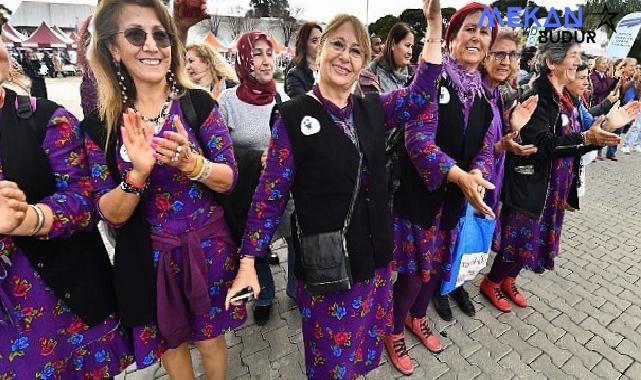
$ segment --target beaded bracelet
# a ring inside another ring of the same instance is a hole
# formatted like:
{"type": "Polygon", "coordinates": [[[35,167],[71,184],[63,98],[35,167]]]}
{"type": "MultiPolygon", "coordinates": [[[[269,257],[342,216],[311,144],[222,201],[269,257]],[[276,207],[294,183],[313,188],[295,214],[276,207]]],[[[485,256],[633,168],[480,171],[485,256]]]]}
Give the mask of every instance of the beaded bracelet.
{"type": "Polygon", "coordinates": [[[194,177],[190,177],[190,179],[195,181],[202,182],[207,178],[208,178],[211,173],[212,168],[213,166],[211,162],[209,160],[203,159],[204,162],[201,170],[198,174],[198,175],[194,177]]]}

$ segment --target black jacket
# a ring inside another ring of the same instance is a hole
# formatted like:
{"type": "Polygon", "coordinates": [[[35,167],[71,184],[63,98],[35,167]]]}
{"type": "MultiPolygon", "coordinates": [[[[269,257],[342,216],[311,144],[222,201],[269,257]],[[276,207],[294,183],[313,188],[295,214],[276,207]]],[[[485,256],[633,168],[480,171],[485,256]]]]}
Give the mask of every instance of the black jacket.
{"type": "MultiPolygon", "coordinates": [[[[296,207],[296,213],[303,235],[309,235],[340,230],[343,225],[351,199],[358,169],[358,152],[356,147],[335,124],[325,109],[310,96],[301,96],[282,104],[281,114],[290,139],[296,168],[292,192],[296,207]],[[321,123],[318,133],[306,135],[301,131],[301,122],[307,114],[321,123]]],[[[363,156],[363,165],[367,167],[369,182],[367,188],[361,186],[355,204],[351,222],[347,232],[347,244],[352,274],[354,282],[361,282],[372,278],[375,269],[383,267],[389,263],[392,253],[392,232],[391,213],[387,206],[388,194],[385,178],[385,135],[383,111],[378,94],[370,94],[366,97],[352,96],[354,103],[354,122],[363,156]]],[[[295,256],[295,273],[298,278],[304,280],[304,276],[299,255],[295,256]]],[[[298,239],[294,239],[295,252],[299,251],[298,239]]],[[[292,222],[292,235],[296,237],[296,225],[292,222]]]]}
{"type": "Polygon", "coordinates": [[[538,151],[528,157],[517,156],[508,152],[506,156],[504,184],[502,191],[502,200],[504,205],[526,213],[535,218],[539,218],[544,207],[548,191],[551,168],[554,159],[560,157],[579,157],[596,147],[583,145],[583,137],[578,131],[562,136],[562,120],[559,103],[552,85],[547,77],[542,76],[535,81],[531,91],[525,94],[522,100],[538,94],[539,98],[537,107],[529,122],[524,126],[520,133],[522,144],[531,144],[537,147],[538,151]]]}
{"type": "Polygon", "coordinates": [[[287,95],[291,98],[305,94],[312,89],[315,80],[313,75],[313,71],[310,69],[301,65],[299,65],[290,69],[287,73],[284,89],[287,95]]]}

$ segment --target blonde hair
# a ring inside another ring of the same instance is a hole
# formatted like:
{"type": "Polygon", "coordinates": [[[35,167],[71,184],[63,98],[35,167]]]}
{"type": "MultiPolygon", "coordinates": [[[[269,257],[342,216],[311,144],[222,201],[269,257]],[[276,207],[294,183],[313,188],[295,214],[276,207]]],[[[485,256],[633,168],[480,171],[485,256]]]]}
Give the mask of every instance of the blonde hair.
{"type": "MultiPolygon", "coordinates": [[[[367,31],[359,19],[353,15],[343,14],[339,14],[333,18],[325,28],[321,36],[321,49],[323,48],[327,39],[327,36],[333,33],[345,23],[350,22],[354,27],[357,40],[362,52],[363,67],[368,64],[371,58],[371,47],[370,38],[367,31]]],[[[319,53],[318,57],[320,57],[319,53]]]]}
{"type": "Polygon", "coordinates": [[[28,76],[24,74],[22,67],[19,63],[15,58],[10,56],[9,59],[9,68],[8,77],[5,83],[13,85],[27,94],[30,93],[31,85],[31,81],[28,76]]]}
{"type": "Polygon", "coordinates": [[[238,83],[238,80],[235,71],[225,60],[223,56],[217,51],[207,44],[201,43],[195,43],[187,46],[185,51],[191,51],[205,63],[208,65],[210,74],[213,81],[221,80],[230,80],[238,83]]]}
{"type": "MultiPolygon", "coordinates": [[[[160,0],[101,0],[98,5],[93,16],[94,30],[89,47],[88,54],[89,65],[93,72],[99,89],[98,110],[100,118],[105,121],[106,134],[108,143],[111,133],[116,127],[124,110],[123,99],[116,72],[116,66],[110,50],[115,42],[115,37],[119,30],[119,20],[124,6],[131,5],[153,9],[163,27],[171,36],[171,60],[170,69],[174,76],[179,98],[184,94],[186,89],[194,88],[187,76],[184,63],[182,42],[177,38],[177,29],[167,10],[160,0]]],[[[127,92],[126,96],[132,101],[136,98],[136,92],[135,85],[125,67],[121,64],[121,70],[126,82],[127,92]]]]}

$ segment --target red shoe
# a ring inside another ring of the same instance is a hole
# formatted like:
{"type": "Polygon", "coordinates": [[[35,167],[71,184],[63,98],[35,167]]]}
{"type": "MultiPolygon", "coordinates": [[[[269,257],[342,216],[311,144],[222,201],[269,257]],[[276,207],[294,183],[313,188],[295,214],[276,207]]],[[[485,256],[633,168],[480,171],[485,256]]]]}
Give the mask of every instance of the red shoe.
{"type": "Polygon", "coordinates": [[[511,311],[511,306],[501,288],[499,284],[491,282],[486,275],[481,283],[480,290],[483,295],[499,310],[506,313],[511,311]]]}
{"type": "Polygon", "coordinates": [[[439,353],[443,349],[438,336],[434,334],[432,330],[429,326],[428,321],[426,317],[418,318],[413,318],[408,314],[405,321],[405,324],[415,336],[417,336],[425,347],[431,352],[435,353],[439,353]]]}
{"type": "Polygon", "coordinates": [[[384,338],[384,343],[394,367],[404,375],[409,375],[413,373],[414,368],[406,347],[404,337],[404,331],[397,335],[389,335],[384,338]]]}
{"type": "Polygon", "coordinates": [[[516,277],[506,277],[501,284],[501,288],[504,293],[518,306],[524,308],[528,306],[528,303],[524,296],[520,293],[515,283],[516,277]]]}

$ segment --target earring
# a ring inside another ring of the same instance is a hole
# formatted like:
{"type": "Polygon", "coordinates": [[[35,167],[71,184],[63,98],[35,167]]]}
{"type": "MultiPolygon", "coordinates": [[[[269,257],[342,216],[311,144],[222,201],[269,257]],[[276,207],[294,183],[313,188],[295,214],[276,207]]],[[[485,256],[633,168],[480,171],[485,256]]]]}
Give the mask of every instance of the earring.
{"type": "Polygon", "coordinates": [[[172,97],[175,97],[178,93],[174,74],[170,69],[167,74],[167,82],[170,88],[170,93],[172,97]]]}
{"type": "Polygon", "coordinates": [[[114,61],[115,68],[116,70],[116,74],[118,78],[118,82],[121,90],[121,97],[123,105],[127,103],[128,102],[127,89],[124,76],[121,70],[121,65],[119,61],[114,61]]]}

